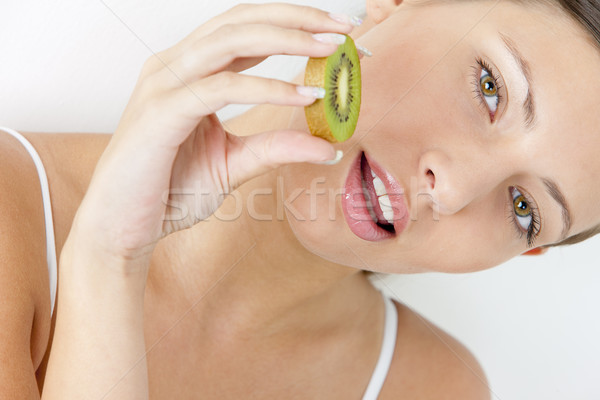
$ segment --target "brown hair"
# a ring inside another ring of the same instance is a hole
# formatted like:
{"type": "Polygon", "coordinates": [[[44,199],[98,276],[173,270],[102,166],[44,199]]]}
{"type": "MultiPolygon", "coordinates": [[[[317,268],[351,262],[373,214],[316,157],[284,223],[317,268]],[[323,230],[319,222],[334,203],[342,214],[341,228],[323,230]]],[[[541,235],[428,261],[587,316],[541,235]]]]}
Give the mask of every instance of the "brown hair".
{"type": "Polygon", "coordinates": [[[567,12],[570,16],[586,29],[587,32],[592,36],[595,41],[597,46],[600,47],[600,1],[596,0],[550,0],[551,2],[559,4],[563,10],[567,12]]]}
{"type": "Polygon", "coordinates": [[[573,235],[567,238],[560,242],[551,245],[543,246],[546,247],[554,247],[558,246],[575,244],[583,241],[594,236],[600,232],[600,224],[590,229],[582,232],[578,234],[573,235]]]}

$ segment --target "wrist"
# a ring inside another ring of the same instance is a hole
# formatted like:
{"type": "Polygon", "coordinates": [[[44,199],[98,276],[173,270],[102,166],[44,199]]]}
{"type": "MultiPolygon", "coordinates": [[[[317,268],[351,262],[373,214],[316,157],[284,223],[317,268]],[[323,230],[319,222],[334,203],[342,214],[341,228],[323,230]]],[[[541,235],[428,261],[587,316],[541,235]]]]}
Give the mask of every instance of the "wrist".
{"type": "Polygon", "coordinates": [[[108,293],[121,290],[134,296],[143,294],[150,264],[150,256],[131,258],[107,251],[92,238],[73,227],[61,251],[59,263],[59,280],[61,284],[61,291],[69,290],[91,292],[100,292],[109,288],[108,293]]]}
{"type": "Polygon", "coordinates": [[[107,223],[106,219],[102,220],[97,214],[83,211],[81,206],[76,214],[64,246],[75,256],[92,257],[104,263],[109,267],[117,268],[115,272],[124,272],[128,274],[145,273],[150,264],[152,254],[157,242],[151,243],[144,246],[128,246],[128,239],[132,236],[122,232],[123,228],[115,228],[114,224],[107,223]]]}

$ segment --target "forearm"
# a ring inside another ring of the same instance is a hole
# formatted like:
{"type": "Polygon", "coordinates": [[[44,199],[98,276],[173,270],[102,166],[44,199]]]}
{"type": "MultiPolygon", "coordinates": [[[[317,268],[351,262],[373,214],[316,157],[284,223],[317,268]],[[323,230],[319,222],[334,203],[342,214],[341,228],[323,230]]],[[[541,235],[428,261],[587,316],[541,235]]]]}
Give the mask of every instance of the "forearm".
{"type": "MultiPolygon", "coordinates": [[[[90,246],[84,242],[83,236],[72,231],[61,254],[59,273],[59,290],[56,325],[42,399],[148,399],[148,385],[143,324],[143,304],[147,265],[133,265],[134,261],[121,260],[99,254],[90,246]]],[[[135,261],[140,264],[145,261],[135,261]]]]}

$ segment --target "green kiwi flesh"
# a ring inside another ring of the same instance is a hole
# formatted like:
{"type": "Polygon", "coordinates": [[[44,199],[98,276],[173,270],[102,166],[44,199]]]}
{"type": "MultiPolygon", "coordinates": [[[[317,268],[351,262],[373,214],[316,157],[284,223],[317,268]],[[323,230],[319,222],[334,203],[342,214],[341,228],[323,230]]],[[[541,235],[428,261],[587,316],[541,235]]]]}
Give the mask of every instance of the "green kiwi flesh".
{"type": "Polygon", "coordinates": [[[324,99],[320,99],[305,108],[305,113],[309,129],[313,135],[325,138],[331,142],[342,142],[350,138],[354,133],[357,123],[360,109],[361,97],[361,77],[359,56],[353,41],[348,35],[344,44],[340,45],[335,53],[325,58],[310,58],[305,72],[305,85],[324,87],[326,92],[324,99]]]}

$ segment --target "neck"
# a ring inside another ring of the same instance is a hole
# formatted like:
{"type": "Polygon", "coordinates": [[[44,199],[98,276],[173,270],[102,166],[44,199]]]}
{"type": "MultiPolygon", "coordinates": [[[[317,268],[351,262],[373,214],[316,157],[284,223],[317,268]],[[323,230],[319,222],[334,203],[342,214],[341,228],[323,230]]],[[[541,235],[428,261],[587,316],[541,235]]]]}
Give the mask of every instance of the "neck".
{"type": "MultiPolygon", "coordinates": [[[[155,252],[149,280],[149,287],[161,300],[169,302],[169,309],[183,311],[194,306],[194,313],[201,316],[205,326],[211,321],[220,328],[226,320],[232,329],[256,333],[259,328],[269,334],[278,331],[304,329],[308,320],[317,330],[326,325],[336,326],[343,321],[352,320],[359,305],[376,304],[379,300],[375,290],[359,270],[329,262],[307,251],[293,234],[285,217],[279,221],[276,217],[276,203],[275,186],[272,195],[257,195],[253,209],[259,214],[275,216],[270,220],[258,220],[252,217],[246,207],[239,218],[229,221],[213,217],[197,224],[194,228],[176,233],[161,241],[155,252]],[[230,321],[237,321],[234,327],[230,321]]],[[[276,185],[277,170],[256,179],[239,189],[244,200],[250,198],[246,195],[255,188],[268,188],[269,183],[276,185]]],[[[219,210],[224,215],[234,215],[235,205],[231,196],[219,210]]]]}

